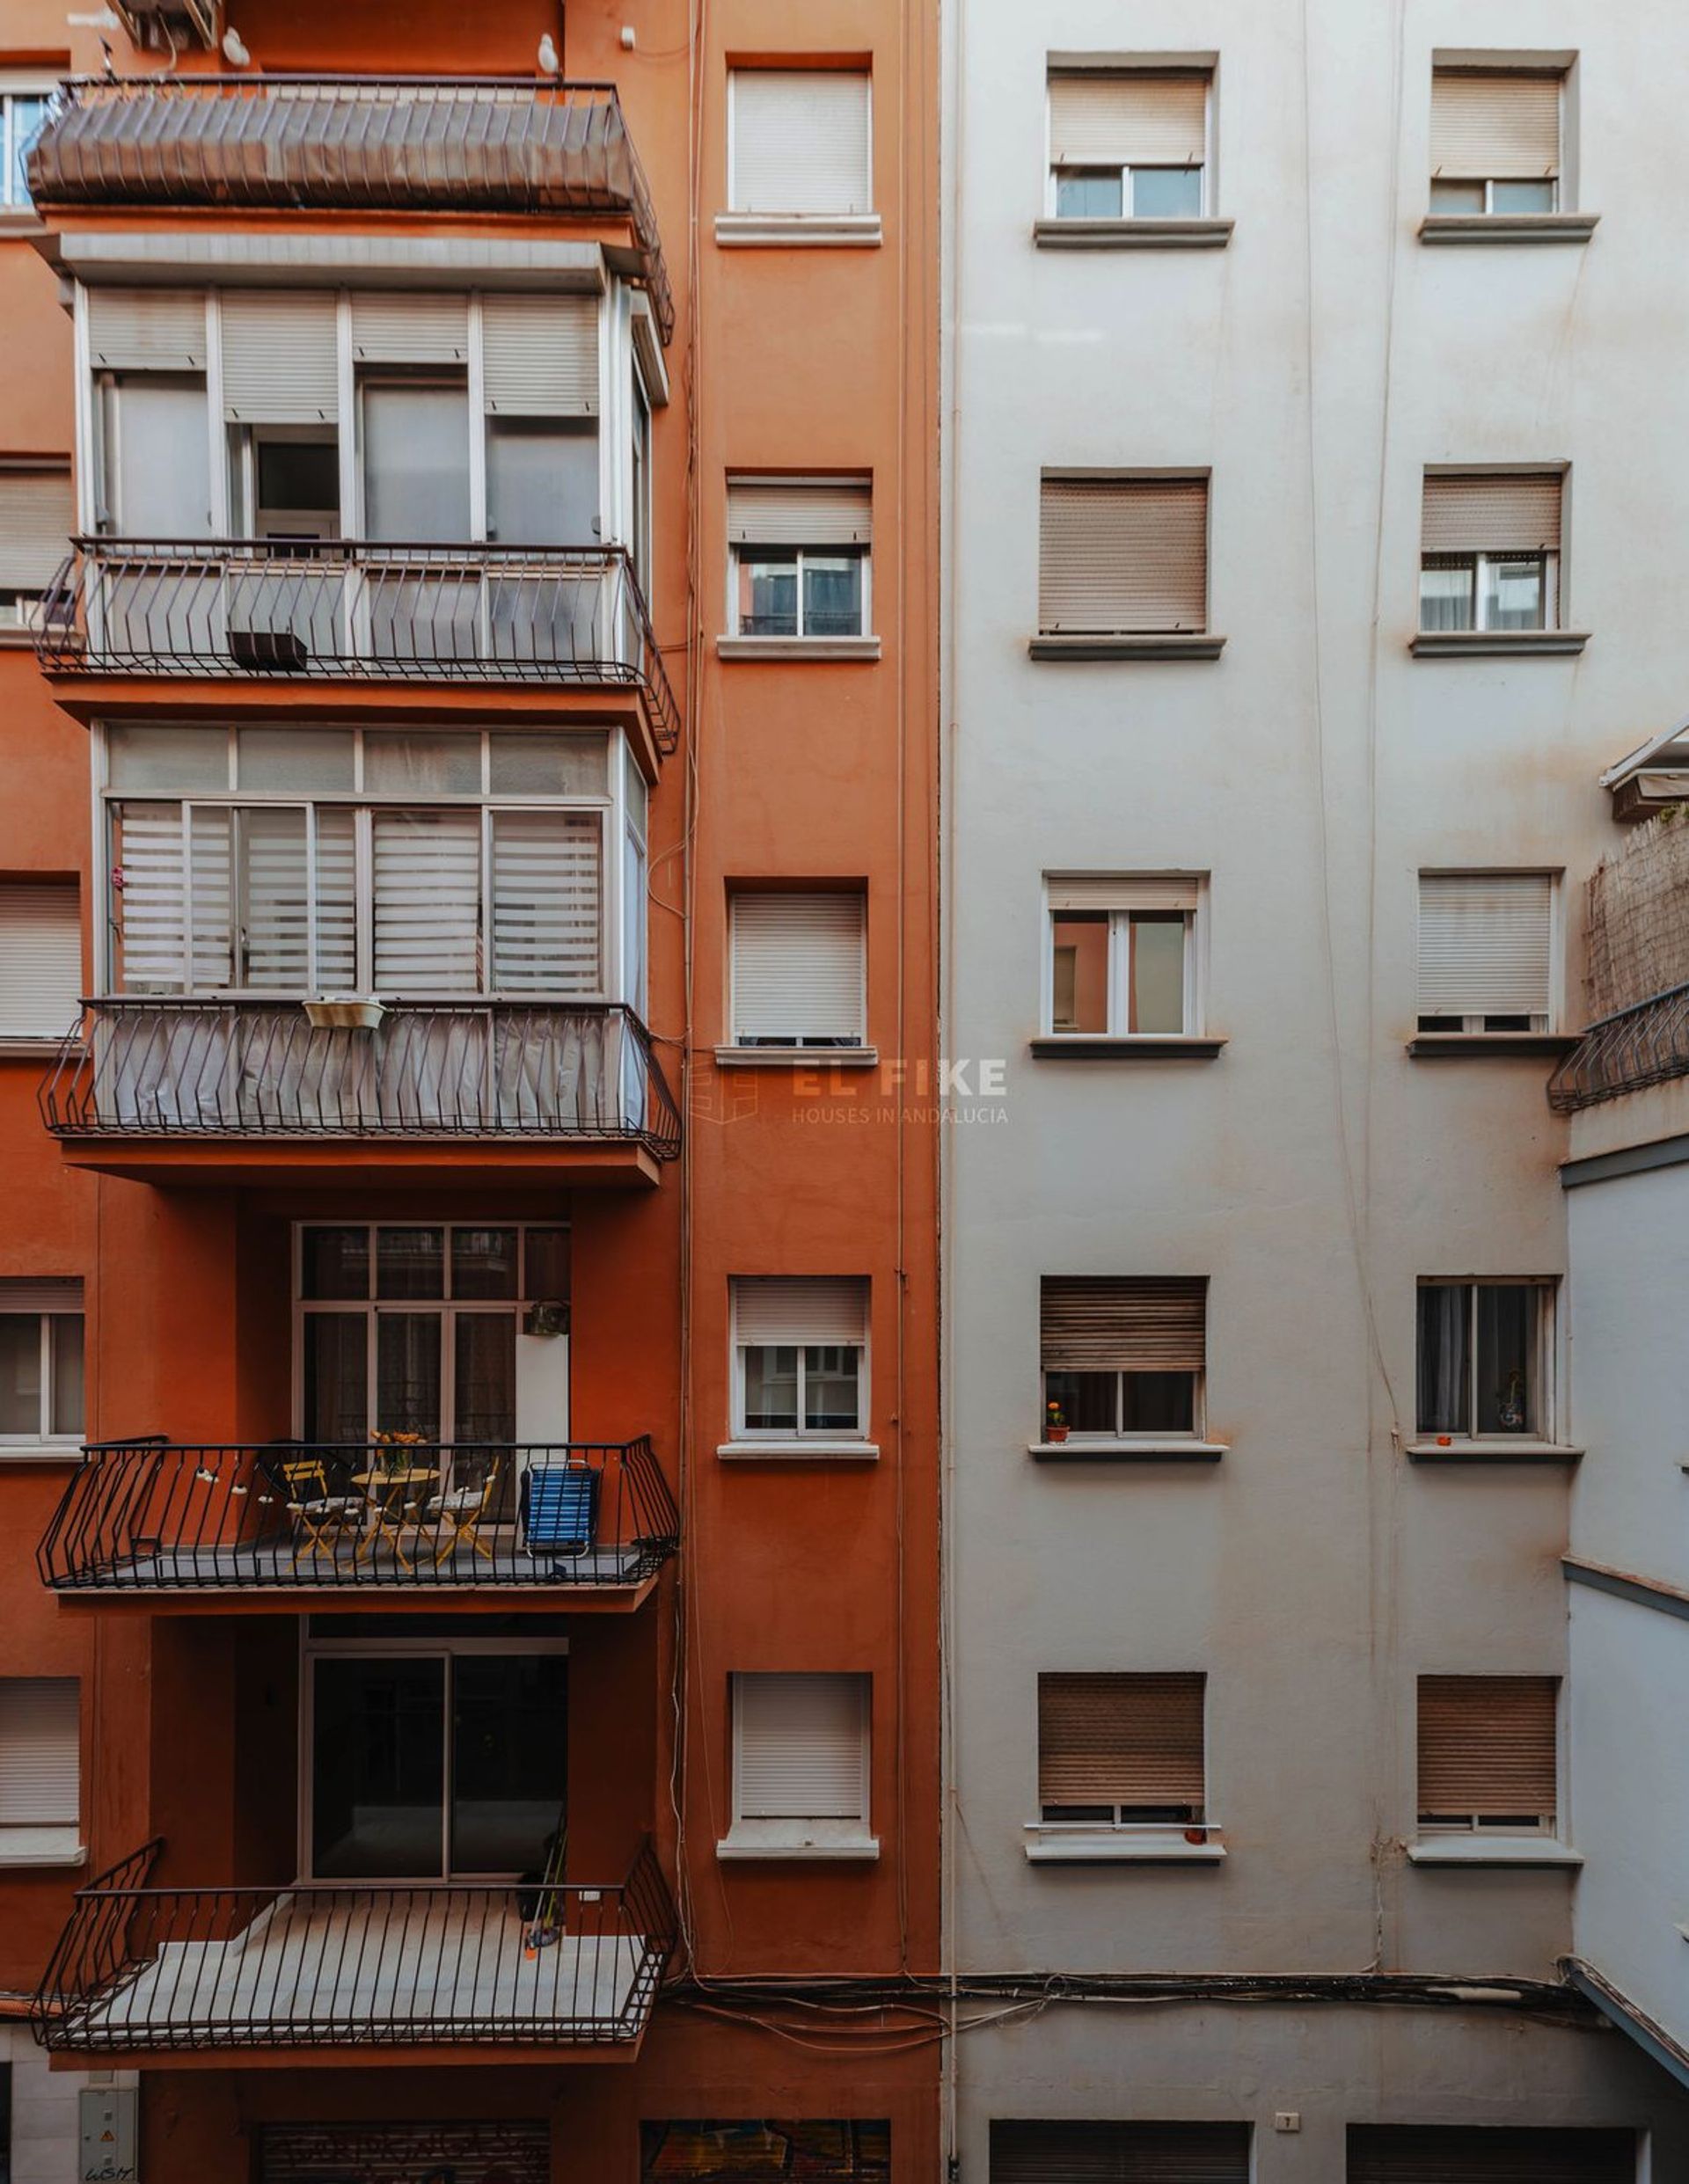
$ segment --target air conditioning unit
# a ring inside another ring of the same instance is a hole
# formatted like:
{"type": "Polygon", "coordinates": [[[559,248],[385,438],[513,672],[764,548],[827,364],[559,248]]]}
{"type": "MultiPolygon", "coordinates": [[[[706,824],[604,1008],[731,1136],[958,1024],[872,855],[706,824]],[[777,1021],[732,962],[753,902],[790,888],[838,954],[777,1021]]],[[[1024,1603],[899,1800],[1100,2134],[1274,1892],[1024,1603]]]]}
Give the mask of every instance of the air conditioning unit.
{"type": "Polygon", "coordinates": [[[170,51],[196,41],[208,49],[215,48],[222,34],[222,0],[113,0],[113,5],[132,40],[143,49],[170,51]]]}

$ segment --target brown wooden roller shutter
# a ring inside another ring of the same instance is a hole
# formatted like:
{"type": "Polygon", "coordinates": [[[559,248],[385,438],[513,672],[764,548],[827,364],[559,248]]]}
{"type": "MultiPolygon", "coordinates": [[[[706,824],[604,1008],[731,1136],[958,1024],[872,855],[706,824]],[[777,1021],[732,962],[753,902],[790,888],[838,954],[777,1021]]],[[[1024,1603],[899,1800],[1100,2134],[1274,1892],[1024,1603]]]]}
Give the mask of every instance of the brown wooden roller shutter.
{"type": "Polygon", "coordinates": [[[1040,556],[1040,630],[1044,634],[1200,632],[1207,625],[1207,479],[1203,478],[1127,479],[1055,474],[1042,480],[1040,556]]]}
{"type": "Polygon", "coordinates": [[[1050,163],[1057,166],[1170,166],[1202,164],[1205,157],[1208,77],[1203,73],[1167,74],[1089,70],[1051,74],[1049,83],[1050,163]]]}
{"type": "Polygon", "coordinates": [[[1201,1371],[1205,1362],[1206,1277],[1045,1276],[1041,1286],[1042,1364],[1044,1371],[1201,1371]]]}
{"type": "Polygon", "coordinates": [[[1204,1795],[1204,1676],[1200,1673],[1048,1672],[1038,1678],[1040,1801],[1044,1805],[1090,1804],[1202,1805],[1204,1795]]]}
{"type": "Polygon", "coordinates": [[[1347,2184],[1634,2184],[1637,2160],[1634,2134],[1624,2129],[1408,2126],[1350,2126],[1348,2134],[1347,2184]]]}
{"type": "Polygon", "coordinates": [[[1250,2171],[1250,2129],[1247,2124],[1142,2122],[994,2121],[990,2129],[990,2184],[1248,2184],[1250,2171]]]}
{"type": "Polygon", "coordinates": [[[1437,70],[1432,80],[1430,163],[1434,176],[1489,179],[1538,179],[1556,176],[1560,163],[1561,78],[1555,73],[1437,70]]]}
{"type": "Polygon", "coordinates": [[[1559,471],[1536,473],[1427,475],[1424,481],[1422,551],[1427,553],[1558,551],[1561,547],[1562,477],[1559,471]]]}
{"type": "Polygon", "coordinates": [[[1419,1811],[1422,1815],[1447,1814],[1553,1815],[1556,1803],[1556,1726],[1558,1680],[1551,1676],[1426,1676],[1418,1682],[1419,1811]]]}

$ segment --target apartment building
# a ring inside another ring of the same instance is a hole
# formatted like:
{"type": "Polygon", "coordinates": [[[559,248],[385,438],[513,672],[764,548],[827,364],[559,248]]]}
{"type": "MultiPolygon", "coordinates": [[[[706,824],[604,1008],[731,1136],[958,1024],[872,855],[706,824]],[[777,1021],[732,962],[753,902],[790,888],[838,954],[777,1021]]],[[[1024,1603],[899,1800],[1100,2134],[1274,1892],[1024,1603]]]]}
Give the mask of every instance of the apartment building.
{"type": "Polygon", "coordinates": [[[992,1114],[958,1103],[946,1143],[947,1960],[959,1998],[946,2079],[953,2159],[971,2184],[1110,2175],[1234,2184],[1655,2179],[1689,2173],[1683,2048],[1676,1537],[1671,1173],[1652,1162],[1682,1117],[1564,1114],[1545,1088],[1586,1025],[1584,883],[1619,839],[1603,770],[1683,704],[1673,608],[1685,505],[1676,257],[1658,215],[1686,30],[1666,8],[1127,3],[1018,10],[967,0],[947,13],[945,1048],[1003,1073],[992,1114]]]}
{"type": "Polygon", "coordinates": [[[938,2062],[900,1992],[938,1965],[936,1112],[898,1089],[933,1066],[936,268],[932,27],[888,7],[681,9],[125,0],[113,15],[4,0],[0,571],[7,792],[0,814],[0,2171],[19,2184],[76,2176],[504,2184],[776,2174],[896,2184],[936,2162],[938,2062]]]}

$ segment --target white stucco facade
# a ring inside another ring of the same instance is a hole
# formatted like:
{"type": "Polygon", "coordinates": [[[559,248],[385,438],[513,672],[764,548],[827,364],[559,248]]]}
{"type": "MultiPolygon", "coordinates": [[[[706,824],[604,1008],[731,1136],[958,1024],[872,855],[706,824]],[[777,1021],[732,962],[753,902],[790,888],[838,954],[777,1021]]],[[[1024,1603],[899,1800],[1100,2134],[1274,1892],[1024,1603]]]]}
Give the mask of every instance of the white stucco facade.
{"type": "MultiPolygon", "coordinates": [[[[1612,758],[1682,709],[1681,569],[1689,538],[1689,293],[1658,189],[1677,153],[1689,18],[1670,5],[1327,0],[961,0],[947,11],[945,1050],[1007,1062],[1001,1122],[959,1118],[947,1136],[947,1952],[955,1972],[1558,1977],[1590,1863],[1565,1574],[1576,1457],[1593,1433],[1567,1289],[1566,1127],[1547,1107],[1543,1054],[1415,1058],[1419,873],[1502,869],[1555,873],[1556,1028],[1579,1028],[1583,882],[1617,832],[1598,777],[1612,758]],[[1204,1673],[1208,1809],[1226,1855],[1206,1863],[1034,1863],[1039,1672],[1105,1669],[1204,1673]],[[1209,630],[1227,640],[1217,659],[1037,660],[1040,471],[1064,469],[1209,474],[1209,630]],[[1227,242],[1158,248],[1041,248],[1049,60],[1211,62],[1210,214],[1235,223],[1227,242]],[[1206,1462],[1041,1459],[1040,1280],[1080,1275],[1207,1277],[1206,1462]],[[1035,1055],[1048,983],[1045,889],[1050,875],[1199,875],[1203,1031],[1226,1042],[1214,1059],[1035,1055]],[[1581,654],[1415,658],[1423,473],[1457,464],[1566,467],[1561,625],[1590,635],[1581,654]],[[1555,1864],[1416,1865],[1415,1688],[1422,1674],[1563,1678],[1555,1864]],[[1587,241],[1443,246],[1424,242],[1432,60],[1484,54],[1568,66],[1561,207],[1600,215],[1587,241]],[[1555,1285],[1545,1461],[1415,1459],[1415,1293],[1421,1276],[1540,1278],[1555,1285]]],[[[1689,2096],[1613,2036],[1554,2030],[1490,2005],[1431,2013],[1333,2000],[1295,2012],[1060,2005],[954,2042],[954,2141],[965,2184],[985,2184],[993,2117],[1225,2118],[1253,2123],[1257,2180],[1337,2179],[1349,2122],[1629,2123],[1656,2180],[1689,2172],[1689,2096]]]]}

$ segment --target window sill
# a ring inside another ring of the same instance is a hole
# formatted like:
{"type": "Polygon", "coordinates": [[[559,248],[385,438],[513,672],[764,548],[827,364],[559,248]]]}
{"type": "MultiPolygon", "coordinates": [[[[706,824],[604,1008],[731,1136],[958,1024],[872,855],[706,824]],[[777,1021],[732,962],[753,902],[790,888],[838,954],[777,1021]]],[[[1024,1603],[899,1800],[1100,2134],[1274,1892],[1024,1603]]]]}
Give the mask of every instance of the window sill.
{"type": "Polygon", "coordinates": [[[1411,1461],[1433,1463],[1575,1464],[1585,1454],[1582,1447],[1522,1435],[1488,1438],[1451,1437],[1446,1441],[1420,1438],[1407,1443],[1404,1450],[1411,1461]]]}
{"type": "Polygon", "coordinates": [[[0,238],[15,237],[31,237],[45,232],[45,223],[33,210],[9,209],[0,213],[0,238]]]}
{"type": "Polygon", "coordinates": [[[1420,226],[1420,240],[1427,245],[1583,245],[1590,239],[1600,216],[1593,214],[1558,213],[1554,214],[1428,215],[1420,226]]]}
{"type": "Polygon", "coordinates": [[[726,661],[826,661],[843,662],[877,661],[881,656],[881,639],[875,635],[823,639],[721,635],[716,641],[717,656],[726,661]]]}
{"type": "Polygon", "coordinates": [[[32,1059],[37,1062],[55,1056],[63,1043],[63,1037],[33,1037],[0,1034],[0,1059],[32,1059]]]}
{"type": "Polygon", "coordinates": [[[716,215],[713,235],[719,247],[879,247],[882,242],[881,217],[876,213],[849,215],[787,215],[728,212],[716,215]]]}
{"type": "Polygon", "coordinates": [[[19,626],[0,627],[0,650],[33,651],[36,641],[36,634],[33,631],[19,626]]]}
{"type": "Polygon", "coordinates": [[[1087,250],[1224,248],[1229,242],[1234,223],[1231,218],[1045,218],[1034,223],[1034,240],[1037,247],[1087,250]]]}
{"type": "Polygon", "coordinates": [[[69,1868],[83,1866],[87,1860],[87,1851],[76,1827],[18,1827],[0,1828],[0,1870],[69,1868]]]}
{"type": "Polygon", "coordinates": [[[1228,1042],[1225,1037],[1202,1034],[1144,1034],[1121,1036],[1082,1034],[1046,1034],[1034,1037],[1028,1044],[1033,1056],[1042,1060],[1121,1061],[1208,1060],[1217,1058],[1228,1042]]]}
{"type": "Polygon", "coordinates": [[[878,1462],[881,1452],[878,1444],[865,1441],[826,1438],[816,1436],[791,1440],[734,1440],[718,1446],[715,1452],[720,1460],[741,1462],[878,1462]]]}
{"type": "Polygon", "coordinates": [[[1582,1041],[1579,1034],[1544,1033],[1455,1033],[1417,1034],[1406,1042],[1406,1051],[1414,1059],[1478,1059],[1500,1056],[1558,1058],[1574,1050],[1582,1041]]]}
{"type": "Polygon", "coordinates": [[[855,1822],[742,1821],[735,1822],[728,1836],[717,1841],[716,1854],[720,1861],[876,1861],[880,1854],[880,1842],[855,1822]]]}
{"type": "Polygon", "coordinates": [[[1576,656],[1584,652],[1590,632],[1554,630],[1502,632],[1479,631],[1421,632],[1412,639],[1409,650],[1417,658],[1468,658],[1476,657],[1576,656]]]}
{"type": "Polygon", "coordinates": [[[0,1466],[10,1464],[76,1464],[81,1461],[83,1452],[81,1441],[72,1439],[60,1442],[0,1442],[0,1466]]]}
{"type": "Polygon", "coordinates": [[[1226,642],[1225,637],[1199,632],[1076,633],[1041,633],[1029,639],[1028,651],[1034,661],[1217,661],[1226,642]]]}
{"type": "Polygon", "coordinates": [[[1582,1855],[1557,1839],[1542,1837],[1510,1837],[1498,1831],[1419,1839],[1407,1846],[1409,1863],[1422,1866],[1577,1868],[1584,1863],[1582,1855]]]}
{"type": "Polygon", "coordinates": [[[1188,1841],[1182,1830],[1170,1828],[1167,1831],[1055,1830],[1029,1825],[1024,1852],[1028,1862],[1057,1864],[1135,1863],[1218,1864],[1228,1856],[1224,1845],[1211,1837],[1198,1844],[1188,1841]]]}
{"type": "Polygon", "coordinates": [[[1230,1445],[1191,1437],[1122,1437],[1087,1435],[1059,1442],[1047,1441],[1027,1444],[1027,1454],[1040,1461],[1065,1462],[1104,1461],[1112,1463],[1123,1461],[1213,1463],[1229,1453],[1230,1445]]]}
{"type": "Polygon", "coordinates": [[[836,1048],[716,1046],[713,1055],[718,1067],[778,1069],[805,1070],[832,1069],[864,1070],[878,1066],[878,1049],[870,1046],[836,1048]]]}

